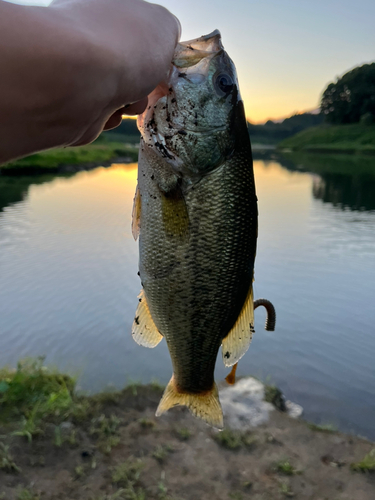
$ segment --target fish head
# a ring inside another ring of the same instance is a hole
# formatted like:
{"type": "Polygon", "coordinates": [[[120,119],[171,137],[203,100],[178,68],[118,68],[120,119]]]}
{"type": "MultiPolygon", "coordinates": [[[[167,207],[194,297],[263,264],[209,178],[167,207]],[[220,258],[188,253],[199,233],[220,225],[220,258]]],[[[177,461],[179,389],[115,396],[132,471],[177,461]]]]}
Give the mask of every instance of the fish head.
{"type": "Polygon", "coordinates": [[[235,66],[222,46],[220,33],[216,30],[209,35],[191,41],[178,44],[175,53],[170,73],[166,81],[161,83],[149,97],[149,105],[145,112],[138,118],[138,125],[146,146],[164,158],[178,175],[192,182],[196,181],[216,168],[232,155],[235,143],[234,130],[235,108],[241,100],[235,66]]]}

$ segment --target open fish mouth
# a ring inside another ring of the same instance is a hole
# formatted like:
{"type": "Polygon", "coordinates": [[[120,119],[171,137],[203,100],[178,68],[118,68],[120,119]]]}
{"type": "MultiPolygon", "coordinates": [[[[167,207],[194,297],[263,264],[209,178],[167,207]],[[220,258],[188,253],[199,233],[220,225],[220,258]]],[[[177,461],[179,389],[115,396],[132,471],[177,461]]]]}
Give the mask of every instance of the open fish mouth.
{"type": "MultiPolygon", "coordinates": [[[[173,99],[173,88],[179,78],[186,78],[197,83],[204,80],[207,76],[208,71],[211,59],[224,51],[224,48],[221,41],[221,35],[219,30],[214,30],[212,33],[186,42],[181,42],[177,44],[172,62],[171,69],[165,81],[161,82],[148,97],[148,107],[138,118],[138,127],[146,133],[146,124],[153,123],[156,106],[160,100],[166,96],[173,99]]],[[[148,127],[152,137],[153,142],[163,140],[160,134],[157,136],[150,131],[152,127],[148,127]]],[[[168,97],[165,102],[166,109],[170,104],[168,97]]],[[[199,130],[195,129],[196,132],[204,132],[199,130]]]]}
{"type": "Polygon", "coordinates": [[[204,58],[215,55],[224,50],[221,40],[221,35],[218,29],[209,34],[193,40],[178,43],[176,47],[172,64],[177,68],[188,68],[194,66],[204,58]]]}

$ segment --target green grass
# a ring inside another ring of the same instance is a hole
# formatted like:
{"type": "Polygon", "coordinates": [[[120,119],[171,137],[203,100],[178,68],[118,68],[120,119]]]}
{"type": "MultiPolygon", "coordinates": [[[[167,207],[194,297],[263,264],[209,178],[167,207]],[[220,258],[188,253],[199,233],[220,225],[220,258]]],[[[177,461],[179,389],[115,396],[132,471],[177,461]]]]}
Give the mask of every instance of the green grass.
{"type": "Polygon", "coordinates": [[[18,173],[26,174],[31,173],[58,172],[61,167],[68,165],[76,166],[93,163],[98,164],[113,160],[119,157],[130,157],[133,161],[137,161],[138,153],[138,149],[135,147],[116,142],[101,141],[90,145],[71,148],[58,148],[34,154],[29,156],[9,163],[1,167],[2,174],[13,173],[18,173]]]}
{"type": "Polygon", "coordinates": [[[359,462],[351,464],[351,468],[353,471],[360,472],[375,472],[375,448],[374,448],[359,462]]]}
{"type": "MultiPolygon", "coordinates": [[[[23,436],[30,442],[34,437],[43,432],[43,425],[47,422],[58,424],[69,419],[80,421],[86,420],[97,403],[86,398],[77,396],[75,392],[75,380],[69,376],[44,366],[44,358],[28,359],[19,362],[16,369],[0,369],[0,423],[11,423],[15,429],[12,435],[23,436]]],[[[55,443],[59,444],[59,436],[55,436],[55,443]]]]}
{"type": "Polygon", "coordinates": [[[293,151],[298,151],[327,153],[334,152],[371,154],[375,154],[375,125],[367,126],[360,124],[353,124],[349,125],[332,126],[324,125],[307,129],[289,138],[282,141],[278,144],[278,149],[290,149],[293,151]]]}
{"type": "Polygon", "coordinates": [[[21,488],[23,489],[19,489],[17,493],[16,500],[40,500],[41,497],[30,489],[26,488],[21,488]]]}
{"type": "Polygon", "coordinates": [[[141,460],[131,457],[126,461],[121,463],[111,469],[111,478],[113,483],[122,488],[117,493],[118,496],[112,498],[120,498],[126,500],[145,500],[146,496],[144,490],[138,485],[142,469],[145,466],[141,460]]]}
{"type": "Polygon", "coordinates": [[[220,446],[230,450],[237,450],[243,447],[252,448],[256,443],[256,438],[252,434],[248,433],[242,433],[242,432],[229,429],[225,429],[222,431],[214,434],[214,438],[220,446]]]}
{"type": "Polygon", "coordinates": [[[12,456],[9,451],[9,446],[5,445],[4,443],[0,442],[0,470],[4,470],[6,472],[20,472],[20,468],[18,467],[14,461],[12,456]]]}
{"type": "Polygon", "coordinates": [[[185,441],[189,440],[192,435],[192,433],[188,428],[184,427],[175,428],[175,430],[176,435],[181,441],[185,441]]]}
{"type": "Polygon", "coordinates": [[[337,432],[337,427],[332,424],[321,424],[307,423],[308,427],[312,430],[320,432],[332,433],[337,432]]]}
{"type": "Polygon", "coordinates": [[[138,421],[140,425],[143,429],[153,429],[157,426],[156,425],[155,421],[147,418],[142,418],[138,420],[138,421]]]}
{"type": "Polygon", "coordinates": [[[296,469],[290,462],[288,459],[281,459],[274,465],[274,469],[278,472],[285,475],[289,476],[296,475],[301,473],[301,471],[296,469]]]}
{"type": "Polygon", "coordinates": [[[166,444],[167,445],[161,445],[157,446],[152,455],[157,461],[161,464],[165,462],[169,455],[173,450],[173,449],[170,445],[166,444]]]}

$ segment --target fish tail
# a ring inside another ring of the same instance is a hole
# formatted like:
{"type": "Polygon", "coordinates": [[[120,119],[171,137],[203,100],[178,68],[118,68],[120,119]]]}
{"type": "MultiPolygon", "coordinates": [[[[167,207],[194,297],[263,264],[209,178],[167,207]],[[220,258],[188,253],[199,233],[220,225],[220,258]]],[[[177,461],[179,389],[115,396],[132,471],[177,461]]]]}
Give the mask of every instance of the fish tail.
{"type": "Polygon", "coordinates": [[[223,419],[223,415],[221,405],[219,399],[217,386],[214,384],[212,389],[201,394],[182,392],[177,389],[173,375],[165,390],[156,412],[156,416],[160,416],[172,407],[181,405],[187,407],[193,415],[201,419],[213,427],[220,429],[224,428],[223,419]]]}

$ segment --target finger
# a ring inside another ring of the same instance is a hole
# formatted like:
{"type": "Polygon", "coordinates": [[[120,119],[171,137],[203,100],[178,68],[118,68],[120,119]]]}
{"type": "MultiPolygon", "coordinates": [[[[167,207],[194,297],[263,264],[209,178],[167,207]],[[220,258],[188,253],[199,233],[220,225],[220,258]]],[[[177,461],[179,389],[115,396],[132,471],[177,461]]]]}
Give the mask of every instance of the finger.
{"type": "Polygon", "coordinates": [[[143,112],[146,108],[148,103],[148,98],[146,97],[136,102],[124,107],[121,112],[126,115],[135,115],[143,113],[143,112]]]}
{"type": "Polygon", "coordinates": [[[107,121],[103,128],[103,130],[110,130],[117,127],[121,124],[123,111],[124,111],[124,108],[122,108],[113,113],[112,115],[107,121]]]}

